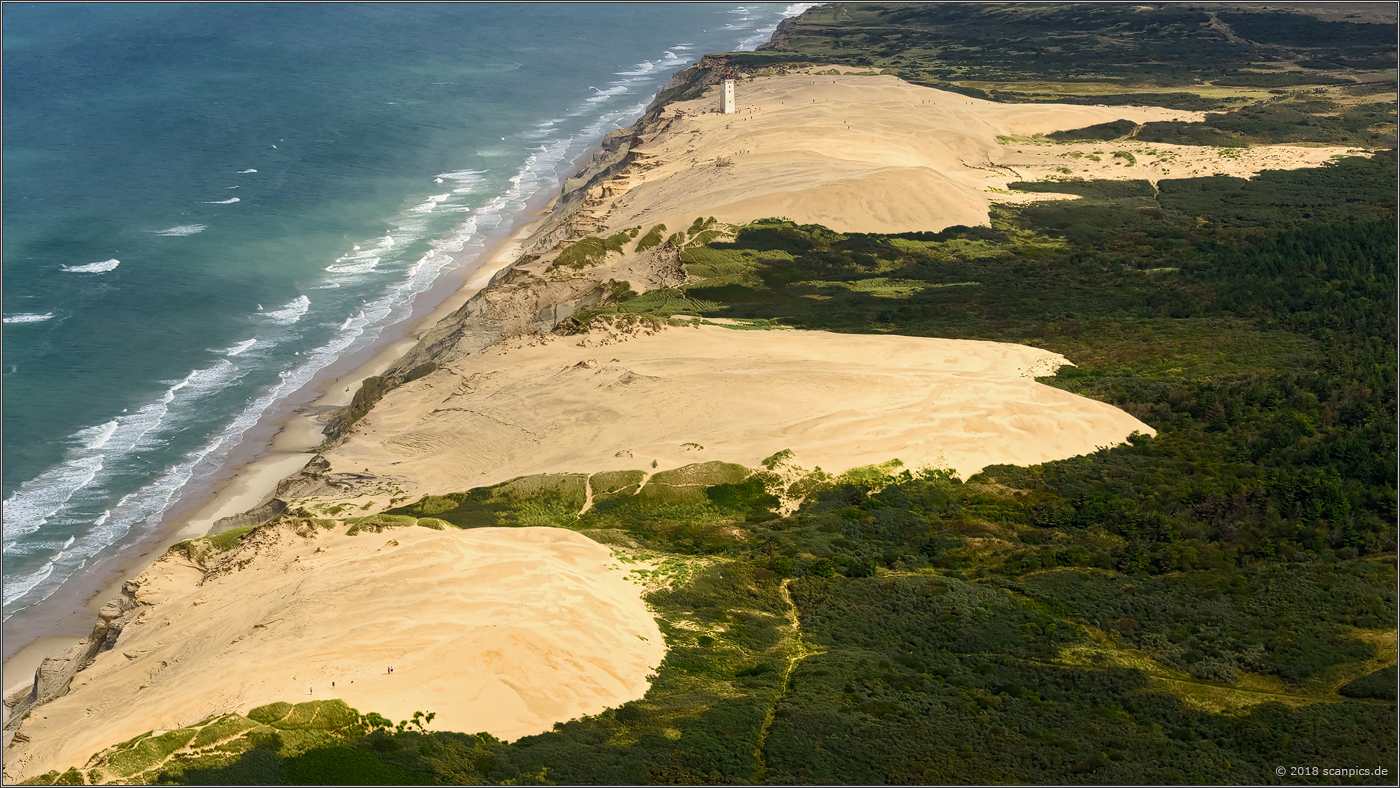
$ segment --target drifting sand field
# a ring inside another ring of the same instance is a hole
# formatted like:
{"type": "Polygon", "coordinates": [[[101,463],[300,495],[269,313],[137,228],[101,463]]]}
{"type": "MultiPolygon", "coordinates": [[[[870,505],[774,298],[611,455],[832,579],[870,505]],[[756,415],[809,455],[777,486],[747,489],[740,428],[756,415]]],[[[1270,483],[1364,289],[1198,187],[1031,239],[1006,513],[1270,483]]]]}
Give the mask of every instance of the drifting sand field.
{"type": "Polygon", "coordinates": [[[1151,435],[1153,429],[1114,407],[1035,382],[1034,374],[1051,374],[1065,359],[1057,354],[1016,344],[894,336],[854,335],[792,330],[748,331],[698,325],[627,338],[598,331],[587,336],[513,341],[474,354],[387,394],[345,444],[325,454],[336,471],[368,471],[398,479],[411,496],[459,491],[533,473],[648,468],[655,459],[660,470],[715,459],[756,467],[764,457],[791,448],[800,464],[833,472],[899,457],[908,467],[953,467],[965,478],[989,463],[1031,464],[1078,455],[1123,441],[1134,429],[1151,435]]]}
{"type": "Polygon", "coordinates": [[[1267,146],[1246,149],[1236,157],[1222,156],[1217,148],[1128,141],[1071,146],[1014,139],[1112,121],[1202,120],[1204,113],[1149,107],[997,103],[910,84],[892,76],[794,74],[738,81],[736,115],[716,114],[718,86],[695,100],[670,104],[664,114],[672,122],[634,149],[637,162],[603,190],[593,214],[609,231],[664,222],[672,231],[683,229],[699,214],[736,224],[768,217],[782,217],[848,232],[936,231],[953,224],[985,225],[990,201],[1022,200],[992,191],[1015,181],[1061,177],[1157,180],[1213,174],[1248,177],[1266,168],[1288,169],[1317,166],[1347,149],[1331,147],[1267,146]],[[1101,162],[1066,158],[1061,155],[1079,149],[1089,156],[1098,150],[1101,162]],[[1112,153],[1138,150],[1135,167],[1112,153]]]}
{"type": "Polygon", "coordinates": [[[243,712],[268,702],[340,698],[363,712],[376,711],[398,721],[418,710],[438,712],[433,729],[491,733],[507,740],[547,730],[555,722],[595,713],[645,694],[648,675],[664,658],[664,640],[639,593],[604,546],[568,530],[548,528],[433,530],[414,526],[346,537],[344,527],[306,539],[284,526],[258,544],[236,548],[257,558],[245,568],[199,582],[204,573],[181,557],[166,556],[143,573],[137,599],[151,605],[139,621],[125,628],[118,645],[76,676],[71,693],[36,709],[22,730],[35,744],[7,752],[6,775],[27,776],[84,764],[93,753],[147,731],[182,727],[220,713],[243,712]]]}

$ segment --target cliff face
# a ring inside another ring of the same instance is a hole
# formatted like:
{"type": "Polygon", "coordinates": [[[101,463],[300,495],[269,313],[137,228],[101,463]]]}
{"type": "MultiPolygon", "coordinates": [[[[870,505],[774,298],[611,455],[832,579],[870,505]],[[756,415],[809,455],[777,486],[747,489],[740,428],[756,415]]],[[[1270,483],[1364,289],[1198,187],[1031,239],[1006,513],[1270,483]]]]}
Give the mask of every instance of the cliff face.
{"type": "Polygon", "coordinates": [[[143,604],[136,599],[142,583],[140,578],[125,583],[119,596],[111,600],[99,611],[98,620],[89,636],[71,647],[61,655],[44,659],[37,670],[31,687],[4,699],[7,716],[5,727],[5,746],[13,740],[20,743],[28,740],[21,734],[15,734],[29,711],[35,707],[49,702],[66,694],[75,675],[94,661],[98,655],[113,648],[124,627],[138,617],[143,604]]]}

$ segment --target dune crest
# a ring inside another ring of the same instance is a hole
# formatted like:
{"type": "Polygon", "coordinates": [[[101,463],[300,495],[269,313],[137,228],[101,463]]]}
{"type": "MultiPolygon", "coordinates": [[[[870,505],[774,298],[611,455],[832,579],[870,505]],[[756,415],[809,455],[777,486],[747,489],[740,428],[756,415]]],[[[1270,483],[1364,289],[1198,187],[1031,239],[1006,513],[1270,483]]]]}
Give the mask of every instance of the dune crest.
{"type": "Polygon", "coordinates": [[[1263,169],[1316,167],[1348,149],[1328,146],[1256,146],[1225,158],[1213,147],[1139,142],[1134,139],[1065,144],[1031,136],[1125,119],[1137,123],[1173,120],[1200,121],[1205,113],[1152,107],[1035,103],[1003,104],[912,84],[890,75],[823,75],[801,73],[738,80],[736,115],[716,114],[719,86],[712,86],[699,98],[666,105],[659,121],[632,148],[632,164],[595,189],[574,223],[588,232],[612,232],[636,225],[684,228],[699,214],[738,224],[769,216],[822,224],[840,232],[891,233],[940,230],[949,226],[987,224],[989,203],[1047,199],[1046,195],[1007,194],[1008,183],[1063,178],[1156,180],[1214,174],[1249,177],[1263,169]],[[1113,153],[1121,150],[1142,156],[1135,165],[1113,153]],[[1080,157],[1066,158],[1067,152],[1082,148],[1080,157]]]}
{"type": "Polygon", "coordinates": [[[1134,430],[1153,435],[1153,429],[1115,407],[1035,382],[1066,361],[1056,353],[1009,343],[791,330],[743,331],[708,325],[631,335],[600,330],[581,337],[550,337],[509,341],[456,360],[445,368],[390,392],[342,445],[326,453],[332,466],[396,478],[410,497],[459,491],[533,473],[620,471],[656,460],[662,469],[715,459],[754,467],[777,450],[791,449],[807,467],[819,466],[832,473],[897,457],[910,467],[952,467],[965,478],[991,463],[1033,464],[1073,456],[1121,442],[1134,430]]]}

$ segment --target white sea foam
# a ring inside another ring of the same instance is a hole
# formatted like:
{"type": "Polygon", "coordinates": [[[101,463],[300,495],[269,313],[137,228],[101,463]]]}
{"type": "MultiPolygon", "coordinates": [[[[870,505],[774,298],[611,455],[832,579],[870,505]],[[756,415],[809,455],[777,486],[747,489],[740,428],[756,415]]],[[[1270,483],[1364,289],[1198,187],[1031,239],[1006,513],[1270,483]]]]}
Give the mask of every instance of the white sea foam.
{"type": "Polygon", "coordinates": [[[119,425],[118,421],[114,419],[103,424],[81,430],[75,433],[73,437],[79,441],[82,450],[89,451],[94,451],[102,448],[108,443],[115,433],[119,425]]]}
{"type": "Polygon", "coordinates": [[[367,273],[373,271],[379,263],[381,258],[377,257],[370,257],[366,260],[362,258],[363,254],[339,258],[337,263],[325,268],[327,272],[352,274],[367,273]],[[347,263],[341,261],[354,260],[359,260],[359,262],[347,263]]]}
{"type": "Polygon", "coordinates": [[[3,584],[3,600],[5,605],[27,594],[52,574],[54,570],[54,561],[48,561],[38,571],[31,575],[16,579],[11,574],[6,573],[3,584]]]}
{"type": "Polygon", "coordinates": [[[446,194],[429,196],[426,201],[408,210],[413,213],[431,213],[436,208],[439,203],[450,198],[452,194],[446,194]]]}
{"type": "Polygon", "coordinates": [[[624,85],[616,85],[607,89],[593,88],[597,91],[597,94],[585,100],[591,103],[600,103],[608,100],[614,96],[623,94],[629,92],[629,88],[624,85]]]}
{"type": "Polygon", "coordinates": [[[304,294],[279,309],[260,313],[265,317],[280,325],[289,325],[295,323],[305,315],[310,307],[310,301],[304,294]]]}
{"type": "Polygon", "coordinates": [[[93,480],[104,465],[104,455],[98,454],[74,457],[24,484],[3,502],[3,511],[5,522],[4,545],[7,552],[16,539],[38,530],[80,489],[93,480]]]}
{"type": "Polygon", "coordinates": [[[778,25],[784,18],[796,16],[819,4],[817,3],[797,3],[786,6],[780,16],[770,24],[756,29],[754,33],[740,41],[735,48],[736,51],[747,51],[752,50],[770,40],[778,25]]]}
{"type": "Polygon", "coordinates": [[[180,380],[166,382],[169,386],[159,400],[104,424],[78,431],[70,440],[80,445],[71,451],[66,462],[22,485],[4,504],[6,525],[4,544],[7,552],[18,538],[38,530],[96,478],[110,459],[115,468],[134,452],[153,447],[147,437],[165,422],[172,402],[185,390],[185,398],[198,398],[229,383],[236,369],[230,362],[220,361],[212,367],[192,372],[180,380]]]}
{"type": "Polygon", "coordinates": [[[54,318],[54,313],[50,312],[45,314],[29,313],[23,313],[7,316],[3,318],[3,324],[19,324],[43,322],[54,318]]]}
{"type": "Polygon", "coordinates": [[[477,185],[481,183],[486,172],[482,170],[461,170],[437,175],[435,181],[439,183],[450,180],[455,186],[452,193],[460,195],[473,193],[477,185]]]}
{"type": "Polygon", "coordinates": [[[74,266],[62,266],[61,270],[65,272],[78,273],[104,273],[112,271],[119,266],[120,261],[116,259],[109,259],[109,260],[87,264],[74,266]]]}
{"type": "Polygon", "coordinates": [[[487,172],[483,170],[462,170],[437,174],[436,177],[462,183],[476,183],[482,181],[482,177],[487,172]]]}
{"type": "Polygon", "coordinates": [[[238,174],[244,174],[257,173],[259,170],[249,168],[239,172],[238,174]]]}
{"type": "Polygon", "coordinates": [[[155,235],[171,237],[181,237],[196,234],[206,229],[207,225],[197,224],[190,225],[181,225],[157,231],[153,231],[155,235]]]}
{"type": "Polygon", "coordinates": [[[650,74],[656,71],[657,65],[648,60],[634,66],[628,71],[614,72],[618,75],[623,76],[642,76],[650,74]]]}
{"type": "Polygon", "coordinates": [[[228,356],[237,356],[242,354],[256,345],[259,341],[255,338],[237,343],[230,347],[218,352],[228,356]]]}
{"type": "Polygon", "coordinates": [[[226,200],[218,201],[205,201],[205,204],[230,204],[240,202],[240,198],[235,197],[226,200]]]}
{"type": "MultiPolygon", "coordinates": [[[[109,466],[118,474],[124,472],[126,463],[134,454],[164,445],[164,440],[154,440],[153,432],[166,425],[172,404],[178,399],[193,403],[233,382],[239,377],[237,368],[225,359],[208,368],[194,371],[177,381],[167,381],[168,387],[158,400],[100,425],[83,429],[70,436],[69,442],[75,444],[62,463],[21,485],[3,504],[5,527],[3,544],[5,553],[15,552],[22,538],[39,530],[57,515],[63,524],[81,524],[78,513],[94,504],[103,494],[103,482],[112,475],[103,472],[109,466]]],[[[33,587],[23,582],[12,588],[7,572],[3,598],[7,604],[33,587]]]]}

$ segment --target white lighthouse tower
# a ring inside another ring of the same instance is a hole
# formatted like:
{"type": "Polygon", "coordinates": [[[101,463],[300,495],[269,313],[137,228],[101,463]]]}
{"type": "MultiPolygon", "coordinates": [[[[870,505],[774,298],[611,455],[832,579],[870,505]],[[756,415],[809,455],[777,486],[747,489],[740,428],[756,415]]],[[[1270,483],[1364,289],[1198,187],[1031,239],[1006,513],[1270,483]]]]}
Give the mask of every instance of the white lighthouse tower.
{"type": "Polygon", "coordinates": [[[721,110],[723,114],[732,114],[736,112],[734,85],[735,84],[729,72],[726,73],[722,82],[721,105],[721,110]]]}

